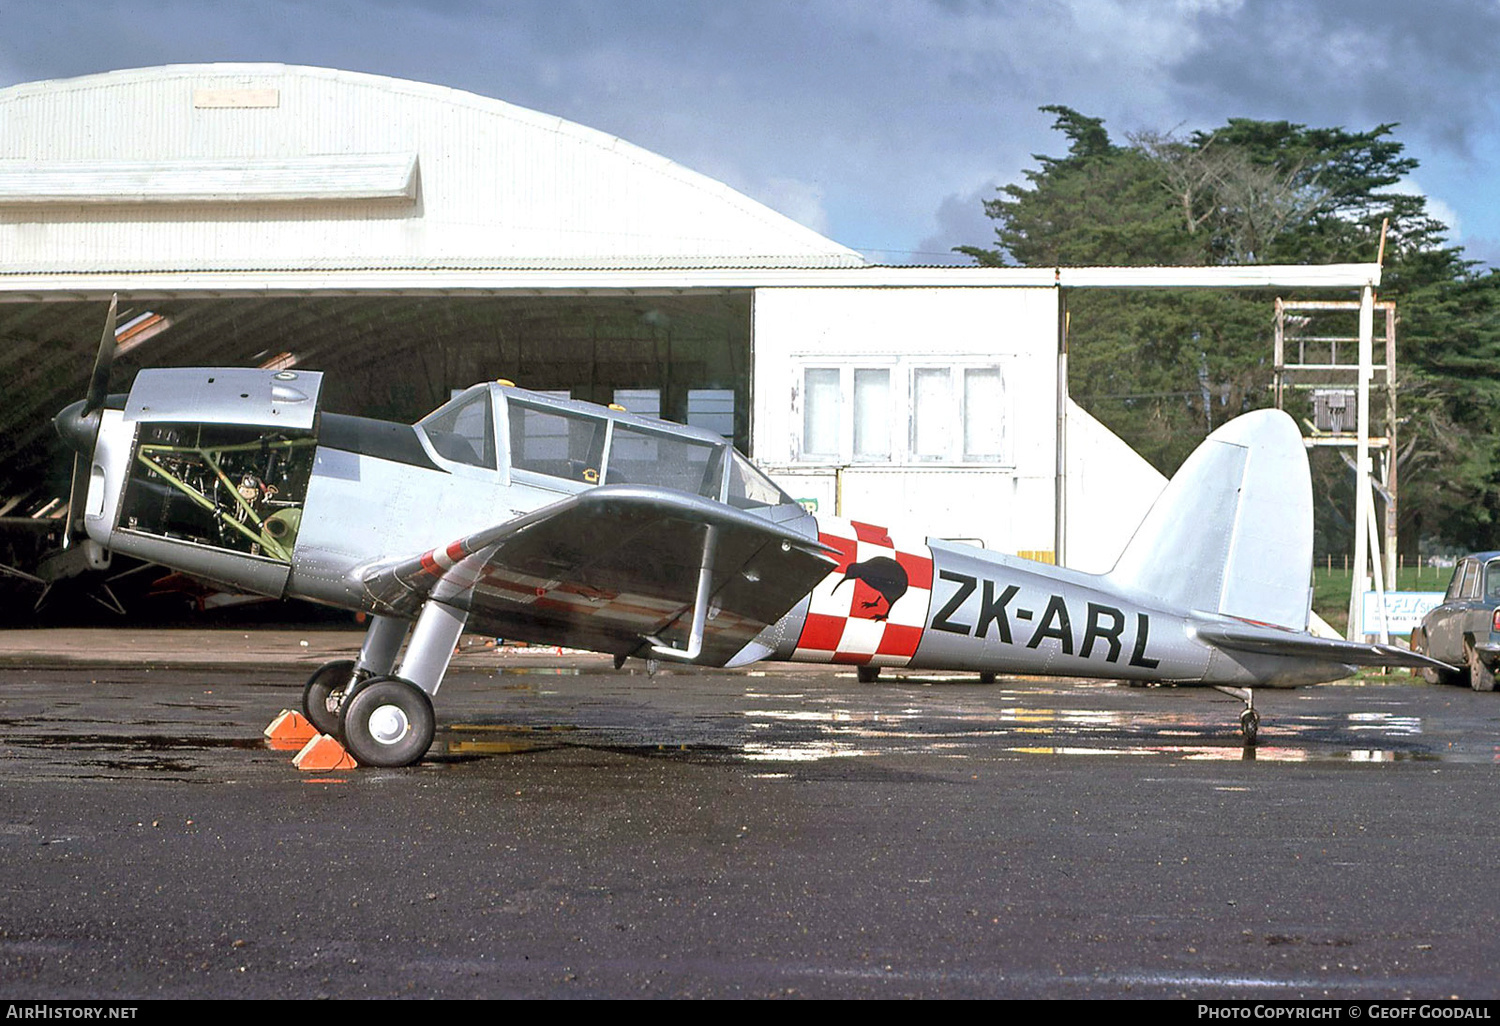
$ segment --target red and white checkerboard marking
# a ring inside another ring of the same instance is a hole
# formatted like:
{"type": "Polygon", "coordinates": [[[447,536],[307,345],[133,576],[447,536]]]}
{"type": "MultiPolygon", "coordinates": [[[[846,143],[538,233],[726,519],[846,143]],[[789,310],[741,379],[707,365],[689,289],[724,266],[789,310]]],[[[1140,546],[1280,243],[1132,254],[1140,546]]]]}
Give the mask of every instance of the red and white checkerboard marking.
{"type": "Polygon", "coordinates": [[[927,620],[933,573],[931,553],[925,542],[896,541],[883,527],[819,515],[819,540],[838,552],[839,564],[813,591],[808,614],[792,659],[802,661],[879,666],[905,666],[915,653],[927,620]],[[845,577],[850,566],[879,557],[895,560],[906,574],[907,587],[893,602],[862,579],[845,577]]]}

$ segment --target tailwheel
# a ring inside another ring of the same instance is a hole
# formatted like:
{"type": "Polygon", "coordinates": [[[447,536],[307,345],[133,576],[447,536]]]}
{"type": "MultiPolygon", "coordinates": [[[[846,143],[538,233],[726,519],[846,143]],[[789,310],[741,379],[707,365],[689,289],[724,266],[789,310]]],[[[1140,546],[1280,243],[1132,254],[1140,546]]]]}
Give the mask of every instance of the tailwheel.
{"type": "Polygon", "coordinates": [[[1259,714],[1252,708],[1247,708],[1241,713],[1240,723],[1242,734],[1246,745],[1253,745],[1257,737],[1259,725],[1259,714]]]}
{"type": "Polygon", "coordinates": [[[868,684],[877,682],[879,678],[880,668],[875,666],[858,666],[856,672],[858,683],[868,684]]]}
{"type": "Polygon", "coordinates": [[[332,735],[337,733],[339,726],[339,707],[354,675],[355,662],[351,660],[338,660],[322,665],[305,683],[302,702],[304,715],[320,733],[332,735]]]}
{"type": "Polygon", "coordinates": [[[374,678],[366,682],[345,702],[340,715],[344,745],[360,764],[379,767],[401,767],[413,764],[425,755],[433,740],[435,729],[435,717],[429,697],[415,685],[399,677],[388,676],[374,678]]]}
{"type": "Polygon", "coordinates": [[[1244,745],[1248,748],[1255,744],[1260,722],[1259,714],[1253,706],[1253,689],[1222,685],[1211,685],[1215,690],[1240,700],[1245,706],[1240,716],[1240,724],[1244,745]]]}

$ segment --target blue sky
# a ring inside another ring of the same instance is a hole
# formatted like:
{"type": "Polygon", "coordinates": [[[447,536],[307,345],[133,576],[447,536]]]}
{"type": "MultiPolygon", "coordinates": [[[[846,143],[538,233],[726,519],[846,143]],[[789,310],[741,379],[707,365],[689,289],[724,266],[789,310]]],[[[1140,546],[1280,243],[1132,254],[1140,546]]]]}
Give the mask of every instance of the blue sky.
{"type": "Polygon", "coordinates": [[[0,0],[0,86],[129,67],[216,61],[270,61],[341,68],[444,84],[544,111],[611,133],[711,175],[882,263],[950,263],[952,245],[991,243],[994,234],[979,205],[1000,185],[1021,181],[1035,154],[1063,151],[1039,105],[1062,103],[1103,119],[1117,139],[1134,130],[1190,131],[1240,116],[1364,130],[1387,121],[1421,166],[1404,188],[1423,193],[1470,257],[1500,265],[1500,127],[1492,97],[1500,95],[1500,3],[1483,0],[893,0],[323,0],[236,0],[0,0]]]}

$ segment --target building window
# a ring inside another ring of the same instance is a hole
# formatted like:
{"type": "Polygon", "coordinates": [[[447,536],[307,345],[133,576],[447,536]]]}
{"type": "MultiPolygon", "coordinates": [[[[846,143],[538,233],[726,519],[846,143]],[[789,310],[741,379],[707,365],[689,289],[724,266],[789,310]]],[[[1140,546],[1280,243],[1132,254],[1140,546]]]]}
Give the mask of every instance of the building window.
{"type": "Polygon", "coordinates": [[[853,453],[855,460],[889,460],[891,456],[891,423],[893,415],[890,390],[890,370],[883,368],[873,369],[859,368],[853,371],[853,453]]]}
{"type": "Polygon", "coordinates": [[[807,368],[804,372],[801,454],[803,458],[818,458],[837,459],[840,454],[840,423],[842,416],[840,373],[839,369],[807,368]]]}
{"type": "Polygon", "coordinates": [[[963,425],[963,454],[965,461],[1000,460],[1004,455],[1004,387],[999,368],[995,367],[964,368],[963,425]]]}
{"type": "Polygon", "coordinates": [[[793,417],[800,417],[801,433],[795,458],[810,462],[849,464],[889,462],[996,463],[1007,459],[1005,381],[1000,366],[913,366],[898,357],[890,366],[801,367],[800,410],[794,409],[793,417]]]}
{"type": "Polygon", "coordinates": [[[952,452],[952,425],[955,414],[951,382],[952,375],[948,368],[918,368],[913,371],[912,388],[911,443],[913,457],[920,460],[931,460],[949,458],[952,452]]]}

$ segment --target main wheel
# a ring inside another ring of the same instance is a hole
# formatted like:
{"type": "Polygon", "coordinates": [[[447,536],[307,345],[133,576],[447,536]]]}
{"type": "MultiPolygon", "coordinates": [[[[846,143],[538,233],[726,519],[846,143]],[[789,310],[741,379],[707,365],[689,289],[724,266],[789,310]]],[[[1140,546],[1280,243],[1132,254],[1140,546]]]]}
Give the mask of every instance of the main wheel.
{"type": "Polygon", "coordinates": [[[1473,690],[1481,692],[1491,692],[1495,690],[1496,682],[1494,669],[1486,663],[1471,642],[1465,642],[1465,653],[1468,665],[1469,681],[1473,690]]]}
{"type": "Polygon", "coordinates": [[[868,684],[877,682],[879,678],[880,668],[873,666],[858,666],[856,670],[857,680],[859,683],[868,684]]]}
{"type": "Polygon", "coordinates": [[[379,767],[400,767],[414,764],[426,753],[432,742],[435,730],[435,717],[429,697],[412,683],[397,677],[378,677],[364,683],[344,705],[341,714],[343,744],[360,764],[379,767]]]}
{"type": "Polygon", "coordinates": [[[338,707],[353,677],[355,662],[351,660],[340,660],[326,663],[313,673],[305,685],[303,695],[303,713],[320,733],[333,735],[338,731],[339,725],[338,707]]]}

